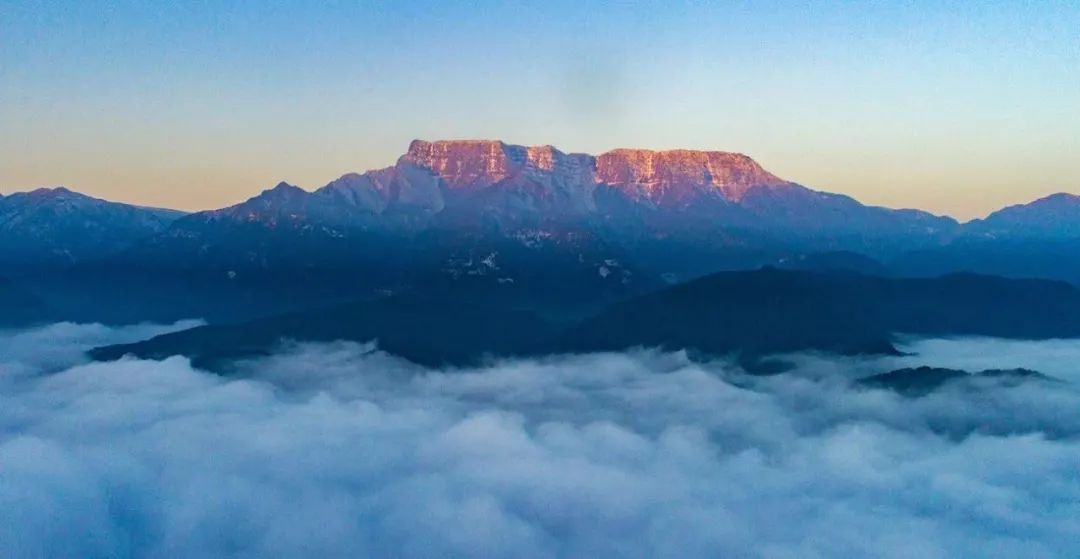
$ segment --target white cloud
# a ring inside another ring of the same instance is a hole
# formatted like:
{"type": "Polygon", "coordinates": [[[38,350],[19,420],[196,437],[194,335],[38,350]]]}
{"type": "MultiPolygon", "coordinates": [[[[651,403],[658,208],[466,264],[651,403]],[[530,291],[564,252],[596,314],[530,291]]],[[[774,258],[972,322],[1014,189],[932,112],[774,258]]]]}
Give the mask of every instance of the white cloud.
{"type": "Polygon", "coordinates": [[[991,338],[955,338],[951,339],[909,340],[901,345],[901,349],[911,355],[898,361],[903,362],[929,362],[941,366],[972,370],[982,370],[998,368],[1028,368],[1063,379],[1080,383],[1080,344],[1075,340],[1048,340],[1040,341],[1006,340],[991,338]]]}
{"type": "MultiPolygon", "coordinates": [[[[353,556],[432,557],[958,557],[1068,557],[1080,554],[1080,418],[1080,394],[1072,384],[992,387],[973,393],[955,388],[916,400],[849,388],[845,379],[895,362],[800,356],[796,373],[766,378],[747,377],[727,362],[693,363],[680,353],[601,354],[499,362],[466,370],[430,371],[358,344],[297,345],[238,367],[239,378],[226,379],[193,369],[184,358],[107,363],[43,360],[34,349],[84,347],[126,335],[68,325],[65,336],[10,334],[0,337],[0,352],[19,339],[20,354],[4,354],[0,395],[0,555],[7,557],[322,557],[353,556]]],[[[959,362],[998,347],[985,340],[918,343],[924,360],[959,362]]],[[[1042,362],[1040,344],[1007,344],[1009,359],[1042,362]]]]}
{"type": "Polygon", "coordinates": [[[134,342],[169,332],[191,328],[202,325],[202,320],[183,320],[171,325],[141,324],[121,327],[111,327],[100,324],[78,324],[66,322],[24,330],[0,330],[0,372],[10,373],[17,367],[49,372],[67,367],[85,360],[84,352],[89,348],[102,345],[134,342]]]}

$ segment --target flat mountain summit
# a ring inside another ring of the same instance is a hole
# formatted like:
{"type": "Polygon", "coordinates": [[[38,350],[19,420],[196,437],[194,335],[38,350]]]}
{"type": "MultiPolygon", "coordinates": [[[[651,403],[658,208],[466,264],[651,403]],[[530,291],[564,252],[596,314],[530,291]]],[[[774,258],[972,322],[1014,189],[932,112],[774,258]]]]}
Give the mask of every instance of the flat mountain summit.
{"type": "Polygon", "coordinates": [[[414,140],[398,163],[412,164],[429,169],[452,188],[487,187],[517,176],[537,178],[548,175],[556,181],[588,191],[598,184],[654,200],[678,190],[684,196],[691,191],[710,192],[730,200],[738,200],[747,190],[756,186],[777,186],[789,183],[771,174],[746,155],[719,151],[616,149],[596,156],[576,153],[567,154],[550,145],[528,147],[489,140],[460,140],[430,141],[414,140]]]}

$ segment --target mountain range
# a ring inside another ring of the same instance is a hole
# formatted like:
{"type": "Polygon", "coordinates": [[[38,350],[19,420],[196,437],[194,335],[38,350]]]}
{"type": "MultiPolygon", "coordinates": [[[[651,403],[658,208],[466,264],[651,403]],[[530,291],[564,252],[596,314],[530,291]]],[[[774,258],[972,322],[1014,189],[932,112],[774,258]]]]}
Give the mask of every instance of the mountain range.
{"type": "MultiPolygon", "coordinates": [[[[867,206],[847,196],[817,191],[775,176],[746,155],[716,151],[619,149],[598,155],[565,153],[551,146],[518,146],[496,141],[416,141],[391,167],[361,173],[349,173],[312,192],[283,182],[235,206],[190,214],[102,201],[58,187],[0,197],[0,263],[12,289],[26,290],[45,302],[37,318],[118,322],[203,317],[211,321],[239,321],[326,305],[380,300],[388,296],[453,293],[455,298],[497,300],[504,308],[538,312],[555,320],[586,317],[614,303],[713,273],[772,265],[785,269],[844,270],[894,277],[927,276],[966,272],[1080,282],[1080,197],[1062,193],[966,223],[921,211],[867,206]]],[[[0,318],[0,322],[21,322],[30,314],[0,318]]]]}

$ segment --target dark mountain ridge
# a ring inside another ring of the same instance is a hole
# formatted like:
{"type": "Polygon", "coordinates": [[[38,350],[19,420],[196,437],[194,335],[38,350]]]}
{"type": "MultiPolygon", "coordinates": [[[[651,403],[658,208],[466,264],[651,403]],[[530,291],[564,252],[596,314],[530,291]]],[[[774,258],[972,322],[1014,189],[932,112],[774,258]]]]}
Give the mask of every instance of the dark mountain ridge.
{"type": "Polygon", "coordinates": [[[437,297],[411,295],[295,313],[232,325],[221,324],[170,334],[135,344],[102,348],[92,354],[99,359],[116,359],[128,354],[151,358],[184,354],[211,368],[235,358],[270,353],[281,341],[378,340],[382,347],[410,360],[427,364],[472,364],[485,356],[534,355],[567,352],[616,351],[634,347],[655,347],[672,350],[688,349],[710,355],[736,355],[749,364],[766,355],[804,351],[824,351],[851,354],[896,352],[891,342],[894,333],[934,336],[979,335],[1031,339],[1080,336],[1080,289],[1064,283],[1038,280],[1010,280],[969,274],[919,279],[884,278],[851,273],[788,271],[768,268],[754,271],[721,273],[618,303],[586,319],[561,323],[539,318],[535,312],[514,309],[505,300],[444,293],[437,297]]]}
{"type": "Polygon", "coordinates": [[[1016,386],[1028,382],[1063,382],[1029,369],[994,369],[971,373],[961,370],[923,366],[921,367],[900,369],[875,375],[857,380],[855,384],[859,387],[891,390],[905,397],[916,398],[926,396],[946,386],[972,387],[973,381],[991,381],[1003,386],[1016,386]]]}
{"type": "Polygon", "coordinates": [[[976,335],[1031,339],[1080,336],[1080,289],[1066,283],[1040,280],[1012,280],[972,274],[956,274],[933,278],[887,278],[856,273],[793,271],[766,268],[755,271],[719,273],[618,304],[576,327],[569,337],[573,350],[617,349],[632,346],[656,346],[671,349],[691,348],[715,354],[741,352],[756,355],[807,350],[819,350],[846,353],[875,353],[892,351],[891,338],[895,332],[928,336],[976,335]]]}

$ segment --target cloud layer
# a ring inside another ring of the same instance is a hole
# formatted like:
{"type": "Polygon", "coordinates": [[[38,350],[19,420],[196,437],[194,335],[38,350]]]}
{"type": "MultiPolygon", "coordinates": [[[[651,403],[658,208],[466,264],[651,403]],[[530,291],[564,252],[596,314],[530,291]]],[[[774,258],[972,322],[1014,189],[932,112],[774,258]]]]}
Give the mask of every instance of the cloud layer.
{"type": "Polygon", "coordinates": [[[597,354],[499,362],[475,369],[439,371],[418,367],[360,344],[295,345],[265,359],[240,363],[237,378],[225,379],[192,368],[185,359],[86,364],[73,349],[136,335],[93,326],[64,325],[0,336],[0,555],[7,557],[457,557],[1068,557],[1080,554],[1080,392],[1071,384],[956,387],[917,400],[850,388],[849,379],[898,365],[993,363],[995,367],[1044,364],[1043,372],[1077,378],[1060,356],[1080,354],[1080,342],[1002,344],[992,340],[911,341],[919,356],[862,361],[798,355],[796,372],[774,377],[749,377],[727,362],[693,363],[680,353],[597,354]]]}

